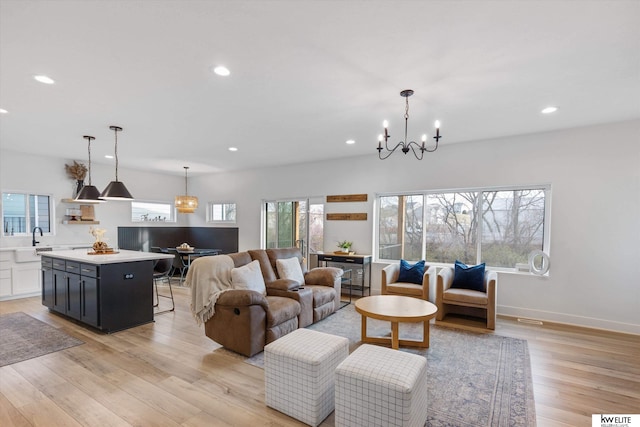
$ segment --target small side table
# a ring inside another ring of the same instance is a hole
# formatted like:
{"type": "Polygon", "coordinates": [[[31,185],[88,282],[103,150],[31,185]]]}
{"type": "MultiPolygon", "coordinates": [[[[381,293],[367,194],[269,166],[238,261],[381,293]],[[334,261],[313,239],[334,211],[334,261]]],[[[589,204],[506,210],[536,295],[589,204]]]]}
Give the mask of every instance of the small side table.
{"type": "Polygon", "coordinates": [[[328,263],[353,264],[354,265],[351,269],[350,283],[349,287],[350,293],[350,302],[351,300],[351,294],[353,289],[360,290],[360,296],[365,296],[365,289],[368,290],[368,295],[371,295],[371,268],[372,256],[370,255],[322,254],[318,254],[318,265],[328,266],[328,263]],[[354,269],[362,269],[362,278],[361,282],[358,286],[353,282],[353,278],[352,274],[354,269]]]}

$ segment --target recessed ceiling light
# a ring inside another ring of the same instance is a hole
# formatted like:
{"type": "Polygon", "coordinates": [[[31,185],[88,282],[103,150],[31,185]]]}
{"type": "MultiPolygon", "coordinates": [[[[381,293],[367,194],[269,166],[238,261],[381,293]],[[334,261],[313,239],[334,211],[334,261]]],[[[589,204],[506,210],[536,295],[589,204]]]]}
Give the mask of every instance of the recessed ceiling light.
{"type": "Polygon", "coordinates": [[[54,80],[49,77],[45,75],[37,75],[33,77],[37,81],[46,84],[54,84],[55,82],[54,80]]]}
{"type": "Polygon", "coordinates": [[[554,106],[544,108],[541,112],[544,114],[549,114],[557,111],[558,109],[558,108],[554,106]]]}
{"type": "Polygon", "coordinates": [[[350,139],[346,141],[346,144],[350,145],[355,144],[355,140],[351,139],[350,139]]]}
{"type": "Polygon", "coordinates": [[[115,157],[112,155],[105,155],[104,157],[108,159],[112,159],[115,157]]]}
{"type": "Polygon", "coordinates": [[[6,114],[9,112],[5,109],[0,108],[0,114],[6,114]]]}
{"type": "Polygon", "coordinates": [[[230,73],[229,69],[224,66],[218,66],[213,69],[214,73],[220,76],[229,76],[230,74],[230,73]]]}
{"type": "Polygon", "coordinates": [[[229,147],[228,150],[234,152],[238,151],[238,148],[236,147],[229,147]]]}

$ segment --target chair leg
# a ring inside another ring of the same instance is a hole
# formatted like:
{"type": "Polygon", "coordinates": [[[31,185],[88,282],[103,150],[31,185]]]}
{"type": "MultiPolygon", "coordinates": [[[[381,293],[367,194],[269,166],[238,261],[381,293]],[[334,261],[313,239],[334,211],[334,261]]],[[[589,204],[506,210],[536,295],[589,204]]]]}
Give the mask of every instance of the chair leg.
{"type": "Polygon", "coordinates": [[[159,306],[159,298],[157,282],[158,279],[155,278],[153,279],[155,291],[156,297],[156,302],[153,306],[154,308],[159,306]]]}
{"type": "Polygon", "coordinates": [[[173,294],[172,290],[171,281],[170,277],[166,277],[170,292],[170,296],[158,294],[157,285],[157,283],[153,282],[156,284],[156,288],[157,302],[154,306],[154,307],[158,307],[159,305],[159,298],[162,297],[166,298],[171,299],[172,306],[171,309],[169,309],[161,311],[154,312],[154,315],[159,314],[175,311],[175,303],[173,294]]]}

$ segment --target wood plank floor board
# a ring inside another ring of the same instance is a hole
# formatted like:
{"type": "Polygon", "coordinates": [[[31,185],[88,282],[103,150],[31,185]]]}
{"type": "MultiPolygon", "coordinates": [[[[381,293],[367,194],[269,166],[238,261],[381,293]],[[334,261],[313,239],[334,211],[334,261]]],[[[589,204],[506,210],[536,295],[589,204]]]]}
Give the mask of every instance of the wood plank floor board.
{"type": "Polygon", "coordinates": [[[9,400],[0,392],[0,426],[26,427],[31,426],[31,424],[9,400]]]}
{"type": "MultiPolygon", "coordinates": [[[[59,425],[108,426],[302,426],[299,422],[264,405],[264,371],[245,362],[243,357],[223,349],[204,335],[204,328],[197,325],[189,310],[190,294],[189,288],[175,287],[176,311],[157,315],[154,323],[106,335],[49,312],[37,297],[0,302],[0,313],[22,311],[85,342],[79,346],[0,368],[0,425],[21,426],[59,425]],[[43,409],[51,415],[47,417],[40,415],[43,409]]],[[[473,331],[527,339],[530,353],[538,427],[591,426],[591,413],[638,413],[640,406],[640,337],[636,336],[555,324],[533,325],[518,322],[514,319],[499,317],[495,332],[487,331],[479,320],[449,316],[441,324],[473,331]]],[[[321,426],[328,427],[335,425],[332,414],[321,426]]]]}

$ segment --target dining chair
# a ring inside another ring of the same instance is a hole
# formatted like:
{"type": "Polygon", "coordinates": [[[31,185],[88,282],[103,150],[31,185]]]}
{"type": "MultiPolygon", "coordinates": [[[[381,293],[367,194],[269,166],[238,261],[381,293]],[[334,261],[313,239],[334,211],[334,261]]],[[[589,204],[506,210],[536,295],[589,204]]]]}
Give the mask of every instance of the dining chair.
{"type": "Polygon", "coordinates": [[[176,271],[180,271],[180,284],[182,284],[186,275],[188,268],[188,264],[185,260],[183,255],[178,252],[175,248],[167,248],[168,253],[173,254],[174,256],[172,264],[172,270],[170,274],[172,277],[176,271]]]}
{"type": "Polygon", "coordinates": [[[171,299],[172,307],[170,309],[154,312],[154,314],[160,314],[173,311],[175,310],[175,303],[171,285],[171,279],[170,274],[173,267],[173,259],[171,258],[158,259],[154,265],[153,278],[156,297],[156,301],[153,307],[159,309],[160,297],[171,299]],[[158,282],[164,280],[168,283],[170,295],[163,295],[158,292],[158,282]]]}

